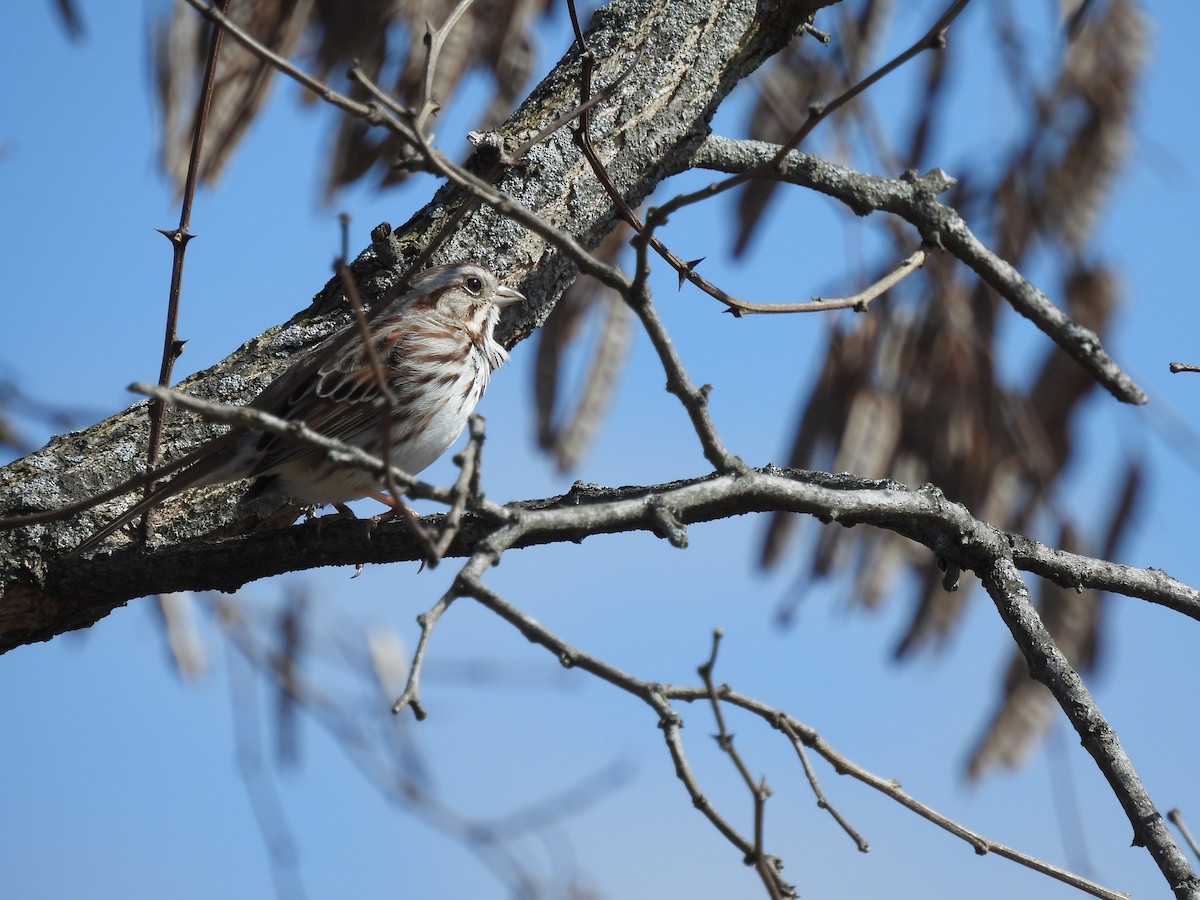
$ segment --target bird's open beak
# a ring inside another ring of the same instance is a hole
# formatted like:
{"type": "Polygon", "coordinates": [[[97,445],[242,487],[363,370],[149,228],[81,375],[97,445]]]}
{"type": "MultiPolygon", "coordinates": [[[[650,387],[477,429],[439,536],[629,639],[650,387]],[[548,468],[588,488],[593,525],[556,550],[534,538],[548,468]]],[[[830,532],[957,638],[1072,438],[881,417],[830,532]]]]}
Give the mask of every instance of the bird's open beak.
{"type": "Polygon", "coordinates": [[[496,289],[493,301],[498,307],[505,308],[523,301],[527,298],[521,292],[503,285],[501,285],[496,289]]]}

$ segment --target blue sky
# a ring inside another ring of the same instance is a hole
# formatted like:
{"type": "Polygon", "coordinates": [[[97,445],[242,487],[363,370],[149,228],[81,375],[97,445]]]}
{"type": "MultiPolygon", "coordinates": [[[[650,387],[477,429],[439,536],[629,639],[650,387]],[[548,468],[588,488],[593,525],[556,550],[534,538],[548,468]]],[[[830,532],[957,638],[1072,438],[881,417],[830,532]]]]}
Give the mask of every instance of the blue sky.
{"type": "MultiPolygon", "coordinates": [[[[849,610],[840,584],[812,591],[790,631],[773,626],[773,612],[794,574],[760,575],[752,565],[763,522],[749,518],[692,528],[686,552],[639,534],[509,555],[487,579],[499,592],[578,646],[648,680],[694,683],[714,625],[726,630],[717,678],[794,713],[851,758],[982,834],[1068,868],[1081,866],[1064,843],[1050,786],[1073,785],[1093,878],[1136,896],[1163,896],[1163,882],[1144,851],[1129,848],[1129,824],[1072,735],[1061,728],[1024,769],[966,786],[962,761],[991,710],[1009,652],[1005,630],[981,591],[973,594],[961,633],[943,653],[896,667],[888,658],[907,611],[897,597],[875,615],[849,610]]],[[[137,601],[88,630],[0,658],[0,894],[11,897],[261,897],[273,891],[265,847],[236,767],[228,649],[206,611],[198,619],[210,650],[210,671],[192,684],[174,676],[150,601],[137,601]]],[[[148,9],[81,2],[88,40],[69,45],[45,2],[16,5],[0,35],[0,205],[0,250],[9,289],[0,336],[0,369],[40,400],[82,410],[81,426],[131,402],[124,385],[156,375],[171,253],[156,231],[178,221],[174,193],[157,171],[145,41],[148,9]]],[[[426,763],[441,801],[467,814],[502,817],[616,766],[620,784],[543,837],[518,844],[538,872],[577,876],[609,897],[758,895],[754,876],[686,800],[647,708],[555,662],[468,601],[458,602],[439,626],[423,691],[428,721],[390,723],[381,703],[375,720],[400,730],[426,763]],[[497,666],[502,677],[480,681],[469,666],[497,666]]],[[[1200,380],[1167,374],[1169,360],[1200,361],[1193,273],[1200,120],[1193,114],[1200,7],[1150,2],[1152,61],[1136,113],[1137,136],[1097,248],[1123,274],[1123,307],[1108,348],[1151,394],[1150,410],[1128,409],[1097,393],[1075,435],[1089,449],[1062,489],[1062,502],[1088,512],[1125,453],[1144,458],[1151,472],[1149,495],[1120,561],[1163,568],[1193,585],[1200,582],[1193,527],[1200,475],[1157,424],[1167,414],[1192,421],[1200,380]]],[[[331,114],[296,103],[297,90],[283,84],[221,182],[198,195],[185,279],[180,376],[215,363],[248,337],[292,315],[325,281],[339,244],[337,212],[352,213],[356,248],[377,221],[403,222],[433,190],[427,177],[385,194],[358,187],[324,207],[318,199],[331,114]]],[[[751,769],[771,782],[767,838],[805,897],[1064,897],[1076,894],[999,858],[985,857],[818,762],[825,792],[873,845],[862,856],[815,805],[787,744],[759,723],[734,717],[732,726],[751,769]]],[[[385,802],[319,726],[304,722],[300,764],[270,767],[308,897],[505,896],[505,887],[463,848],[385,802]]],[[[485,486],[492,500],[547,496],[580,479],[622,485],[703,473],[704,461],[645,341],[638,340],[609,422],[579,472],[560,477],[534,450],[529,394],[532,344],[520,345],[488,390],[485,486]]],[[[659,305],[695,381],[714,383],[713,415],[732,449],[752,463],[781,462],[828,323],[819,317],[731,318],[660,271],[659,305]],[[761,403],[764,383],[784,386],[761,403]]],[[[1136,600],[1112,600],[1107,663],[1092,687],[1157,803],[1200,819],[1200,787],[1193,776],[1197,723],[1184,710],[1197,691],[1194,623],[1136,600]]],[[[846,284],[848,248],[861,247],[861,226],[823,199],[797,191],[776,205],[744,265],[731,266],[712,236],[729,199],[674,222],[666,237],[684,258],[710,256],[708,276],[758,298],[839,292],[846,284]]],[[[453,566],[421,574],[401,564],[364,572],[324,571],[252,585],[231,601],[266,615],[290,589],[307,591],[322,635],[353,635],[363,628],[393,628],[411,648],[417,616],[446,589],[453,566]]],[[[975,71],[963,74],[962,132],[944,137],[947,167],[1004,140],[1012,119],[1001,90],[975,71]]],[[[703,708],[683,708],[688,752],[709,795],[742,829],[750,827],[750,804],[727,761],[711,748],[712,723],[703,708]]],[[[1006,325],[1014,369],[1046,340],[1015,315],[1006,325]]],[[[437,130],[447,152],[462,149],[465,113],[452,107],[437,130]]],[[[547,63],[566,47],[561,13],[538,49],[547,63]]],[[[940,3],[911,4],[914,35],[937,14],[940,3]]],[[[738,137],[744,111],[735,100],[716,128],[738,137]]],[[[343,702],[368,702],[337,677],[330,683],[343,702]]],[[[984,9],[972,7],[962,28],[986,29],[984,9]]],[[[425,475],[448,482],[453,469],[445,459],[425,475]]],[[[50,436],[44,425],[23,423],[34,444],[50,436]]],[[[269,702],[261,724],[271,748],[269,702]]]]}

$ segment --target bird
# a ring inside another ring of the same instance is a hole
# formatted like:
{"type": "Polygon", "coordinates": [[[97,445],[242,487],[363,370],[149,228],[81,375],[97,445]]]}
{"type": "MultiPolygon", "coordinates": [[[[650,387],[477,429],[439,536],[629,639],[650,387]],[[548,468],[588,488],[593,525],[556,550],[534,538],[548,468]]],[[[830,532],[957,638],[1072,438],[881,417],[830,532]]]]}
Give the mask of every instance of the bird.
{"type": "MultiPolygon", "coordinates": [[[[353,325],[300,358],[248,405],[288,421],[299,421],[320,434],[360,448],[378,458],[383,458],[385,422],[389,430],[390,465],[414,476],[430,465],[457,440],[488,384],[492,372],[508,361],[507,350],[493,338],[502,309],[526,300],[521,292],[503,285],[491,271],[481,265],[460,263],[429,268],[412,277],[408,289],[367,324],[369,343],[353,325]],[[381,366],[388,392],[381,392],[375,365],[381,366]]],[[[175,461],[82,502],[46,512],[0,518],[0,531],[67,517],[175,472],[171,479],[83,541],[72,553],[84,553],[154,506],[188,489],[257,478],[256,493],[269,487],[309,506],[340,505],[368,496],[394,507],[377,473],[336,463],[323,451],[267,431],[235,430],[213,439],[175,461]]]]}

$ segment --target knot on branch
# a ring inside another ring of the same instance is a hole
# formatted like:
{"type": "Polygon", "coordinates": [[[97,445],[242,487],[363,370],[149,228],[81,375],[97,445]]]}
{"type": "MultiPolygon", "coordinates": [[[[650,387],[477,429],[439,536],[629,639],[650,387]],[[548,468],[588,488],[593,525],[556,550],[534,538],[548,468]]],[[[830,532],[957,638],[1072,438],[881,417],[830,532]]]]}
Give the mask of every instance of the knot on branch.
{"type": "Polygon", "coordinates": [[[647,502],[648,511],[654,526],[655,535],[666,540],[674,547],[684,550],[688,545],[686,526],[678,517],[677,511],[667,505],[659,497],[653,497],[647,502]]]}

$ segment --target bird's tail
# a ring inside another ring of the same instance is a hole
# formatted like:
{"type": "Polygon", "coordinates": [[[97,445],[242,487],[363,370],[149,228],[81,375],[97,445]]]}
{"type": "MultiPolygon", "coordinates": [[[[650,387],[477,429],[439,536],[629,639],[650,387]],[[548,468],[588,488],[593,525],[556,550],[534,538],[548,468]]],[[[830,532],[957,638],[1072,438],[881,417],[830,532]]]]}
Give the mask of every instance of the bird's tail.
{"type": "Polygon", "coordinates": [[[133,477],[110,489],[77,502],[41,512],[0,517],[0,532],[65,519],[166,477],[185,470],[166,485],[87,540],[76,552],[88,548],[154,504],[179,491],[199,483],[219,467],[205,463],[206,458],[212,460],[227,442],[219,439],[217,446],[210,442],[191,452],[162,466],[133,477]]]}
{"type": "MultiPolygon", "coordinates": [[[[191,460],[192,464],[190,468],[172,463],[173,471],[184,468],[179,474],[92,534],[68,555],[73,556],[87,552],[113,533],[163,501],[189,488],[203,484],[216,471],[221,468],[224,461],[212,455],[212,447],[202,448],[206,452],[191,460]]],[[[144,476],[140,480],[143,486],[152,480],[144,476]]],[[[194,455],[190,454],[175,463],[180,463],[194,455]]],[[[158,478],[163,472],[158,470],[158,478]]],[[[136,489],[136,484],[129,489],[136,489]]]]}

